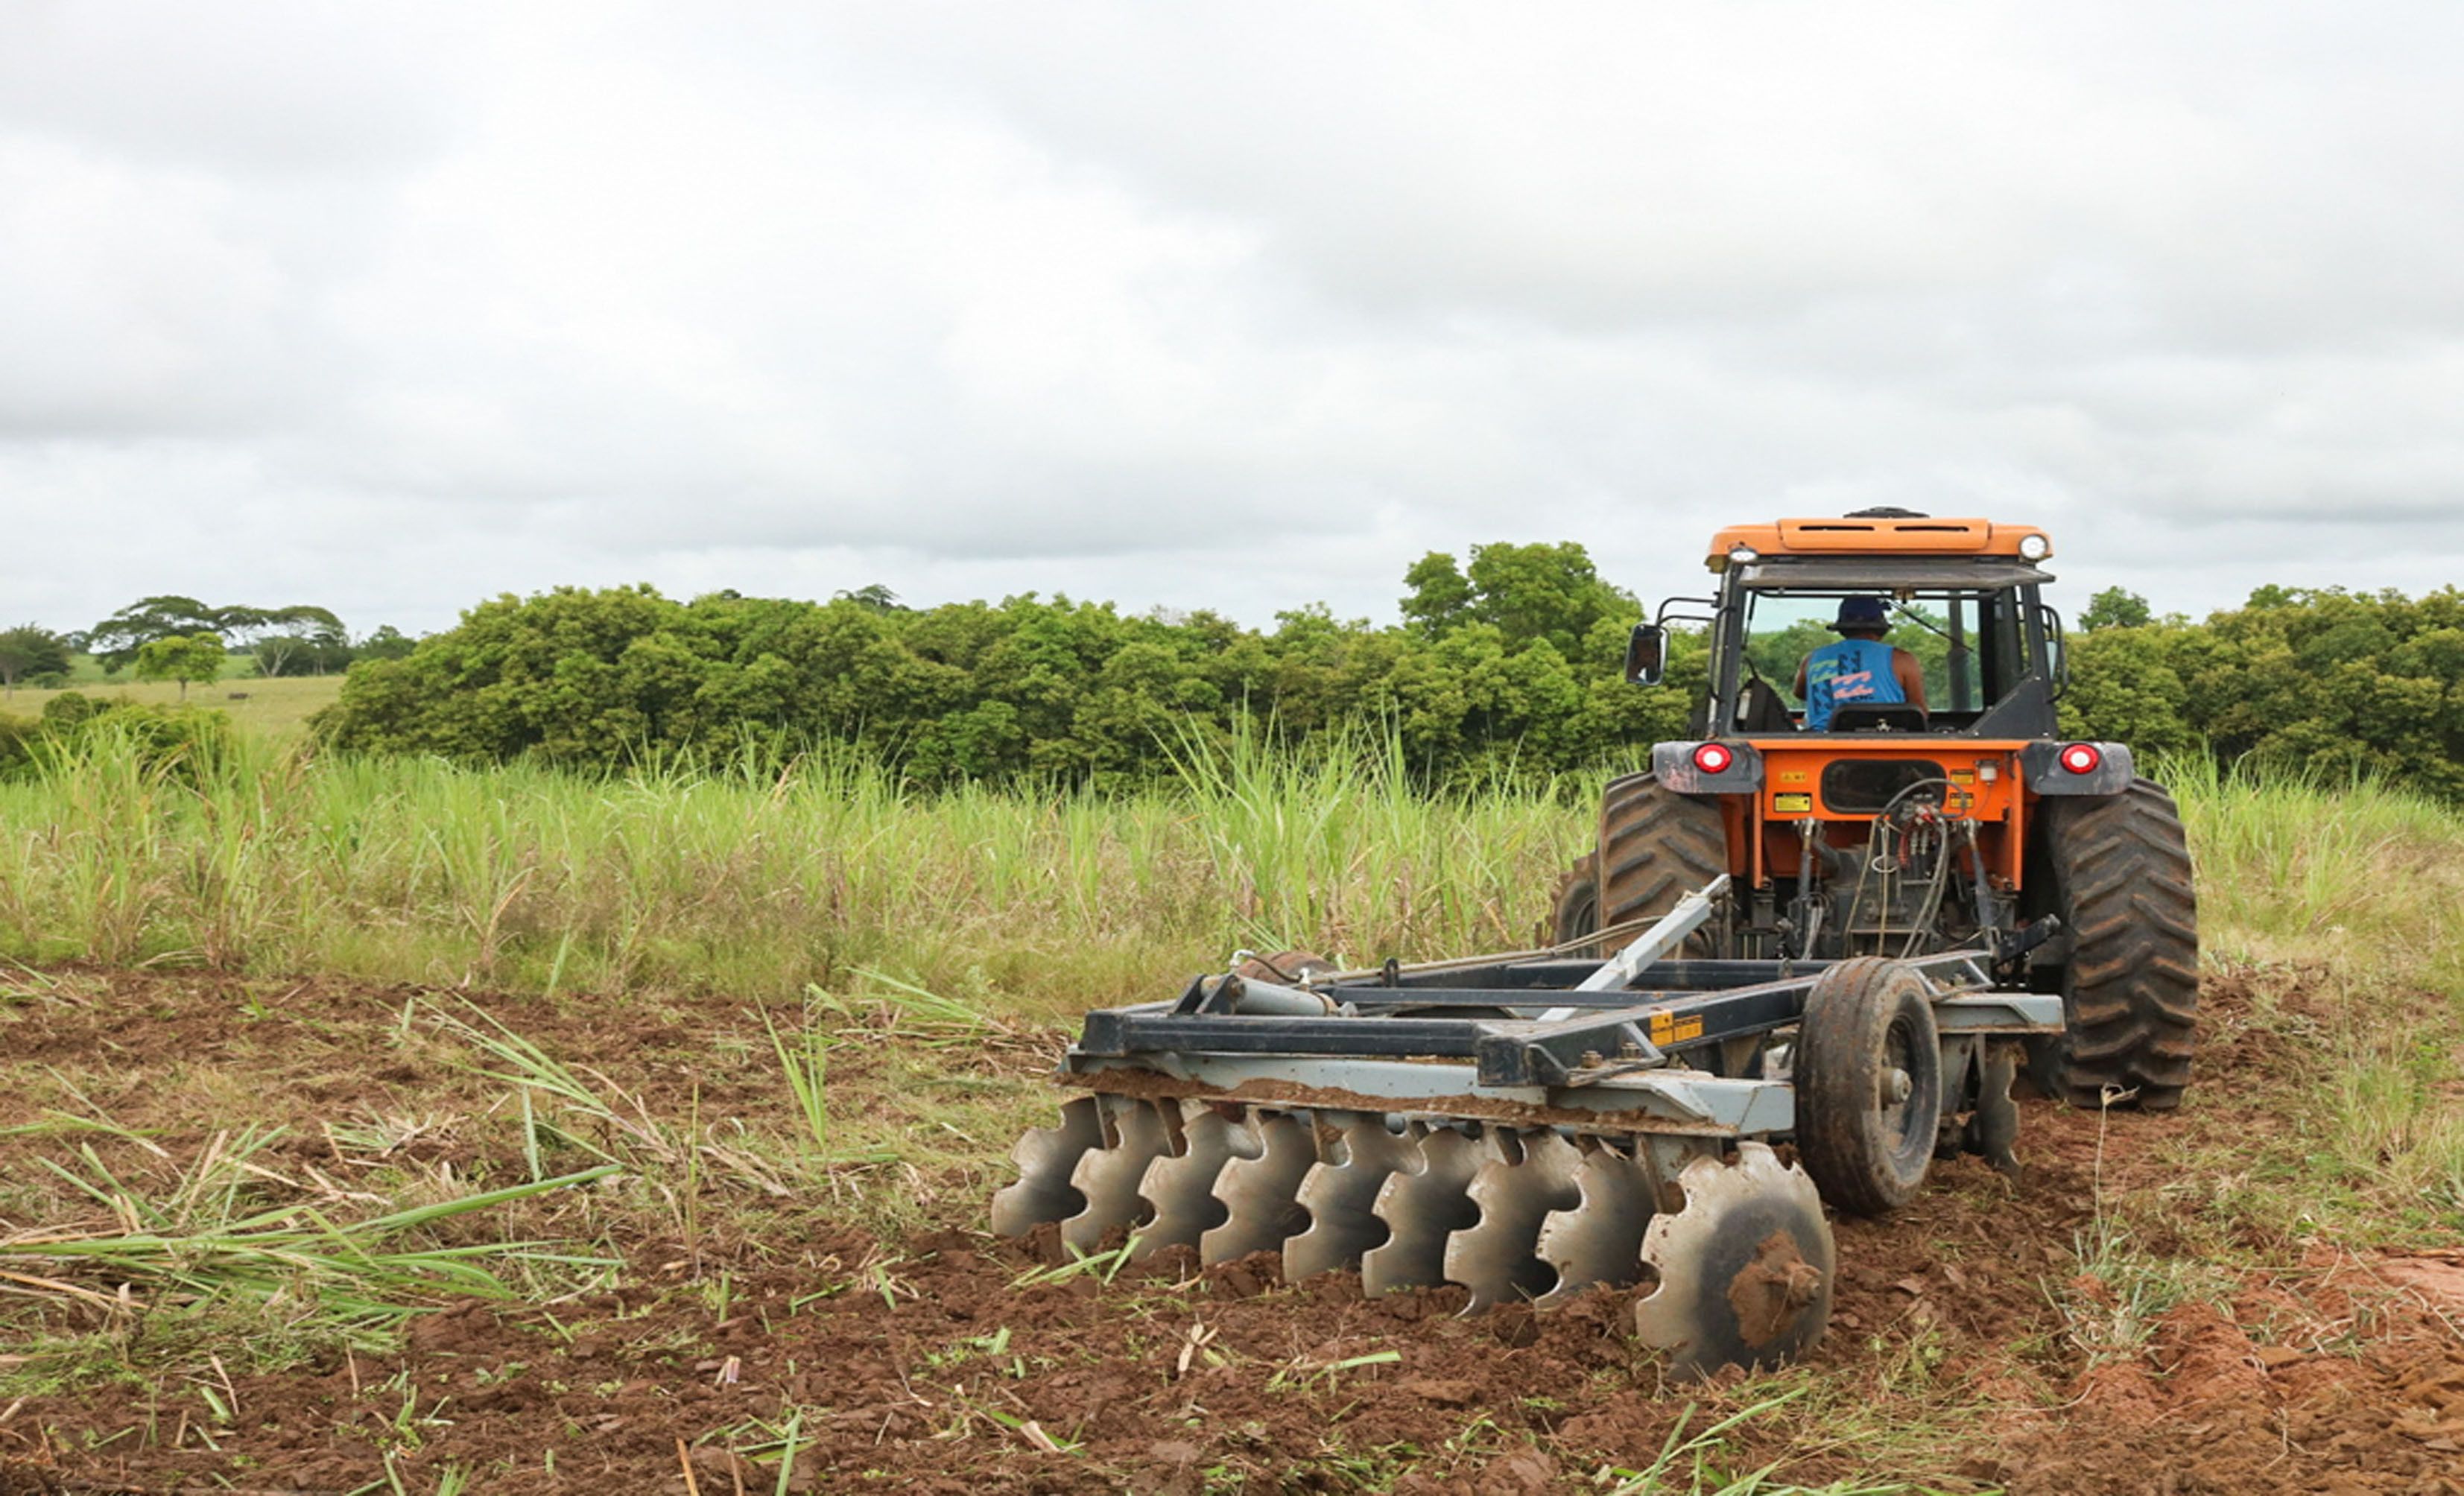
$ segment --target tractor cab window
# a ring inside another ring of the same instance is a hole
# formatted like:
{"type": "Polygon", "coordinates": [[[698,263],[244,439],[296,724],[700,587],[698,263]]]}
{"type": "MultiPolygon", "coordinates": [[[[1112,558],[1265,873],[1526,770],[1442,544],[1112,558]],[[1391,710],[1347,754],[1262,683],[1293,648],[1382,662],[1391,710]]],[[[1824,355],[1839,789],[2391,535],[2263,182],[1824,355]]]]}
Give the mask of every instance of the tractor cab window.
{"type": "MultiPolygon", "coordinates": [[[[1926,706],[1936,728],[1965,727],[2014,687],[2025,671],[2026,651],[2017,597],[2008,588],[1974,591],[1911,591],[1881,595],[1886,611],[1885,643],[1913,654],[1923,667],[1926,706]]],[[[1799,668],[1810,653],[1843,637],[1832,628],[1843,598],[1878,593],[1805,589],[1745,591],[1744,655],[1739,712],[1759,711],[1772,728],[1771,695],[1784,703],[1793,721],[1801,721],[1804,704],[1793,691],[1799,668]]],[[[1736,727],[1756,730],[1741,718],[1736,727]]]]}

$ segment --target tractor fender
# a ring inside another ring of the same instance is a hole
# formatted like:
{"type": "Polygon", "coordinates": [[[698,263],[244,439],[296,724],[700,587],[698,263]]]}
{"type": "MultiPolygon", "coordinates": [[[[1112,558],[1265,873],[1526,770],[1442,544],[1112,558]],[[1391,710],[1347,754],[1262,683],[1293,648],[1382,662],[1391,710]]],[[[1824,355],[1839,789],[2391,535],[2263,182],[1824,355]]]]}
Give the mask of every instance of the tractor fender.
{"type": "Polygon", "coordinates": [[[1720,738],[1718,745],[1732,755],[1726,767],[1715,773],[1705,770],[1696,758],[1697,750],[1706,745],[1697,741],[1660,742],[1653,745],[1653,776],[1662,786],[1677,793],[1699,796],[1749,793],[1759,790],[1766,781],[1763,755],[1749,742],[1720,738]]]}
{"type": "Polygon", "coordinates": [[[2131,750],[2123,743],[2077,740],[2053,740],[2029,743],[2019,751],[2019,767],[2027,790],[2038,796],[2072,796],[2109,797],[2123,794],[2136,780],[2131,750]],[[2064,758],[2077,748],[2092,751],[2094,765],[2083,773],[2068,766],[2064,758]]]}

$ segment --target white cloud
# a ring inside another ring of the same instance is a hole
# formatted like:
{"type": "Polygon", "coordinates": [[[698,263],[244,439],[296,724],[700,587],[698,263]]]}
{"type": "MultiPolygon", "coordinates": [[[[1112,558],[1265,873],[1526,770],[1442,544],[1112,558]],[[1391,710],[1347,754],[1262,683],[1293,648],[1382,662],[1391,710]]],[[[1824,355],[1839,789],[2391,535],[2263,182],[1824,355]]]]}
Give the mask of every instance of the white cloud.
{"type": "Polygon", "coordinates": [[[74,627],[147,591],[333,605],[355,623],[433,627],[493,592],[619,581],[816,595],[881,580],[917,602],[1035,588],[1265,617],[1309,599],[1385,617],[1416,555],[1493,539],[1576,539],[1642,593],[1691,589],[1708,530],[1726,520],[1885,501],[2053,525],[2079,596],[2118,580],[2171,608],[2229,605],[2260,581],[2425,588],[2455,578],[2464,301],[2449,75],[2464,15],[2434,8],[1703,4],[1045,4],[228,6],[125,1],[0,11],[0,472],[11,530],[0,611],[74,627]]]}

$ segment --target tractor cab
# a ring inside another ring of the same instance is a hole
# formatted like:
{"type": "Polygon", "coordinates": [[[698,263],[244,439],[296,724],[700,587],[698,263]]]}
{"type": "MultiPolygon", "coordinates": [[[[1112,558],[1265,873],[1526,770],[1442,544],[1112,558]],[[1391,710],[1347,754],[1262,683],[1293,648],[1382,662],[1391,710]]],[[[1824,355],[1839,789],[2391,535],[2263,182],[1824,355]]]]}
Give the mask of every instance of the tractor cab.
{"type": "Polygon", "coordinates": [[[2055,579],[2036,564],[2052,554],[2042,530],[1975,519],[1935,519],[1900,510],[1877,510],[1830,520],[1790,520],[1727,528],[1715,537],[1707,562],[1719,579],[1714,596],[1672,598],[1661,605],[1655,622],[1638,626],[1628,656],[1627,678],[1640,685],[1659,683],[1668,626],[1698,623],[1707,629],[1709,691],[1695,722],[1699,736],[1762,737],[1809,732],[1800,671],[1810,654],[1841,637],[1832,627],[1843,601],[1871,598],[1884,612],[1884,644],[1914,656],[1922,671],[1922,701],[1842,708],[1824,727],[1825,734],[1913,733],[2009,739],[2048,739],[2057,734],[2055,704],[2063,681],[2060,617],[2041,601],[2041,588],[2055,579]]]}

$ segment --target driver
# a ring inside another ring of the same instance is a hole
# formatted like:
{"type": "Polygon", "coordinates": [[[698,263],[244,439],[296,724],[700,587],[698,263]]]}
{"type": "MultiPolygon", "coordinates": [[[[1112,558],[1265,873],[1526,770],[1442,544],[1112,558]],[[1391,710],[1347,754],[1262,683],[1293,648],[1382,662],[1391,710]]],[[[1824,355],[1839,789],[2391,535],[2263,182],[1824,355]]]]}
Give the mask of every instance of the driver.
{"type": "Polygon", "coordinates": [[[1813,650],[1801,665],[1794,681],[1794,693],[1806,702],[1805,726],[1809,731],[1827,731],[1836,707],[1845,704],[1909,704],[1925,709],[1922,664],[1913,653],[1881,642],[1888,627],[1885,604],[1880,597],[1853,596],[1841,600],[1832,629],[1843,636],[1840,641],[1813,650]]]}

